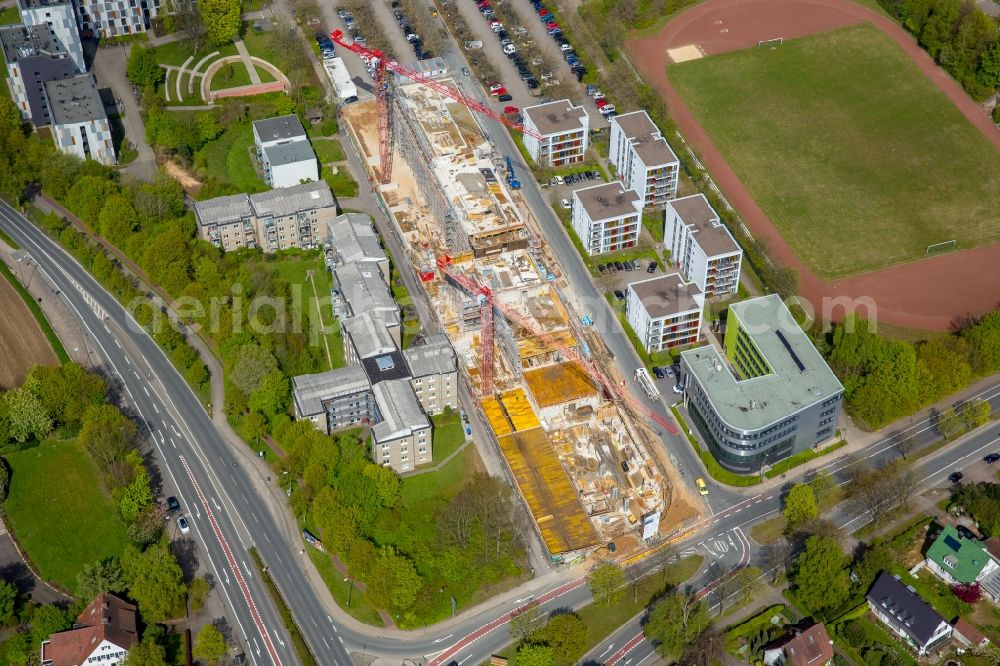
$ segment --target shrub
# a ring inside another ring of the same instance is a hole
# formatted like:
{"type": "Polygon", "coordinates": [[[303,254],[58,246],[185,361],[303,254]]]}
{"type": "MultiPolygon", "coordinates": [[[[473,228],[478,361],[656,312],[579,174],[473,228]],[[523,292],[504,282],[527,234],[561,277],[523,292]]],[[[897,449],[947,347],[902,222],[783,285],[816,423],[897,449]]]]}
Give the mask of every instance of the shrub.
{"type": "Polygon", "coordinates": [[[867,643],[867,635],[862,625],[856,621],[851,621],[843,626],[842,633],[845,639],[852,647],[859,648],[864,647],[867,643]]]}
{"type": "Polygon", "coordinates": [[[971,604],[975,604],[982,596],[982,589],[977,581],[969,585],[954,585],[950,588],[957,598],[966,603],[971,604]]]}
{"type": "Polygon", "coordinates": [[[0,503],[3,503],[7,498],[9,489],[10,473],[10,469],[6,459],[0,456],[0,503]]]}

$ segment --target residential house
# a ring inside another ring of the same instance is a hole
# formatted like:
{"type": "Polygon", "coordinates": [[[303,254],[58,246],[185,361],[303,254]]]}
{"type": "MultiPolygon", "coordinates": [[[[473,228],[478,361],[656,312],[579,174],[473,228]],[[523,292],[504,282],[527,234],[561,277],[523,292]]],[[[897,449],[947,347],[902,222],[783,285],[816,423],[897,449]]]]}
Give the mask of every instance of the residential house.
{"type": "Polygon", "coordinates": [[[109,593],[104,593],[96,597],[78,617],[72,629],[53,634],[41,643],[40,666],[79,666],[88,665],[115,666],[123,661],[129,652],[138,642],[136,619],[136,607],[109,593]]]}
{"type": "Polygon", "coordinates": [[[918,595],[914,589],[883,570],[875,580],[866,597],[872,613],[893,632],[911,645],[921,656],[933,651],[945,644],[951,637],[953,628],[943,617],[918,595]]]}
{"type": "Polygon", "coordinates": [[[625,311],[627,320],[646,351],[653,353],[696,343],[700,339],[701,318],[704,305],[704,295],[695,284],[684,281],[677,272],[627,284],[625,311]]]}
{"type": "Polygon", "coordinates": [[[611,123],[609,159],[616,168],[616,175],[626,188],[636,191],[643,203],[643,207],[661,207],[676,196],[679,168],[679,160],[645,110],[641,110],[612,117],[611,123]]]}
{"type": "Polygon", "coordinates": [[[81,74],[86,73],[87,69],[82,47],[82,43],[73,4],[70,0],[18,0],[18,7],[23,25],[28,27],[45,26],[51,30],[60,44],[61,48],[68,56],[72,62],[76,73],[81,74]]]}
{"type": "Polygon", "coordinates": [[[89,158],[108,166],[116,165],[117,159],[112,138],[111,127],[93,75],[84,74],[69,78],[44,81],[45,102],[51,117],[51,131],[55,144],[60,151],[85,159],[89,158]]]}
{"type": "Polygon", "coordinates": [[[583,162],[587,147],[589,131],[589,118],[583,106],[574,106],[568,99],[523,108],[524,128],[529,131],[541,136],[541,139],[526,133],[523,137],[524,144],[531,157],[538,165],[557,168],[583,162]]]}
{"type": "Polygon", "coordinates": [[[254,121],[252,127],[258,158],[264,172],[266,182],[275,188],[290,187],[305,182],[319,181],[319,172],[318,163],[305,130],[295,114],[285,116],[254,121]]]}
{"type": "Polygon", "coordinates": [[[765,666],[826,666],[831,663],[834,655],[833,643],[821,622],[803,629],[796,626],[790,627],[787,634],[783,637],[765,646],[763,658],[765,666]]]}
{"type": "Polygon", "coordinates": [[[736,293],[738,289],[742,255],[742,251],[704,195],[698,194],[667,202],[665,215],[664,244],[673,262],[687,279],[698,285],[707,296],[723,296],[736,293]]]}
{"type": "Polygon", "coordinates": [[[632,190],[624,189],[621,183],[613,182],[573,191],[571,219],[572,226],[587,253],[591,256],[625,249],[635,246],[640,235],[642,202],[638,194],[632,190]]]}
{"type": "Polygon", "coordinates": [[[927,569],[949,585],[970,585],[981,581],[1000,569],[1000,565],[991,557],[984,542],[974,539],[968,539],[961,536],[955,526],[945,526],[926,552],[925,563],[927,569]]]}

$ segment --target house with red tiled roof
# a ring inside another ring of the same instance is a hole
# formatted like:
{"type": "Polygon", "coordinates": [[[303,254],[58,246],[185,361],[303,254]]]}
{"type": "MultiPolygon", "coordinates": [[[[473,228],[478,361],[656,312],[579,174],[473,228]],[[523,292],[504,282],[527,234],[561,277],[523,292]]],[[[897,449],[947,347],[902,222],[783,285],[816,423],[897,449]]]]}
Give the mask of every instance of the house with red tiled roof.
{"type": "Polygon", "coordinates": [[[111,594],[102,594],[95,598],[91,603],[78,617],[73,629],[53,634],[41,644],[41,666],[115,666],[123,661],[131,648],[137,644],[136,607],[111,594]]]}
{"type": "Polygon", "coordinates": [[[771,643],[764,648],[764,664],[769,666],[779,664],[786,666],[827,666],[833,658],[834,654],[832,641],[827,633],[823,624],[814,624],[807,628],[791,627],[787,635],[771,643]]]}
{"type": "Polygon", "coordinates": [[[990,642],[988,637],[964,618],[958,618],[954,623],[953,635],[961,645],[966,646],[979,647],[983,647],[990,642]]]}

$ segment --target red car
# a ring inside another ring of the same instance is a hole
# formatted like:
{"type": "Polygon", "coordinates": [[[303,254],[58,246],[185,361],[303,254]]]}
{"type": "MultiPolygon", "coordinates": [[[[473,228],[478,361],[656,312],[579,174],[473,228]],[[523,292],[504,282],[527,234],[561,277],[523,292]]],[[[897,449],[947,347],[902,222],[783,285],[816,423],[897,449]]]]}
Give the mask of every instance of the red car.
{"type": "Polygon", "coordinates": [[[495,97],[499,97],[499,96],[507,94],[506,88],[501,86],[495,90],[491,89],[491,95],[495,97]]]}
{"type": "Polygon", "coordinates": [[[538,16],[543,17],[548,16],[550,13],[549,9],[543,8],[538,12],[538,16]]]}
{"type": "Polygon", "coordinates": [[[598,109],[602,108],[608,104],[608,101],[605,99],[600,99],[596,101],[596,105],[598,109]]]}
{"type": "Polygon", "coordinates": [[[553,21],[546,23],[546,28],[550,30],[556,29],[559,28],[558,24],[553,21]]]}
{"type": "Polygon", "coordinates": [[[520,112],[519,108],[515,106],[510,106],[510,105],[504,107],[504,113],[507,114],[515,114],[520,112]]]}

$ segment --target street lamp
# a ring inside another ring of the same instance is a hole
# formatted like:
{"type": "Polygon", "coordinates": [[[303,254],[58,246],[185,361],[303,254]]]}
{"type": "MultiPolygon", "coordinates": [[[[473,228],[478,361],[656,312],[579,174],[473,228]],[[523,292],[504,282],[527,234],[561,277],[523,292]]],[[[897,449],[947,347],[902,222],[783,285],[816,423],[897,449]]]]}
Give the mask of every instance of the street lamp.
{"type": "Polygon", "coordinates": [[[353,583],[353,579],[352,581],[349,576],[344,578],[344,582],[349,582],[349,596],[347,602],[347,606],[350,607],[351,603],[352,596],[354,584],[353,583]]]}

